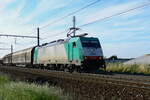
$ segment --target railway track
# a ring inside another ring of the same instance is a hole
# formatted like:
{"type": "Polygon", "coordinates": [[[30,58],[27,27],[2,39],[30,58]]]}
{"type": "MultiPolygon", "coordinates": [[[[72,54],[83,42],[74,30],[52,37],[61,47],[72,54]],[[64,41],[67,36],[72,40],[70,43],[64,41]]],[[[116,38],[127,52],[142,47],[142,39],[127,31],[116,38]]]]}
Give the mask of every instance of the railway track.
{"type": "Polygon", "coordinates": [[[17,77],[19,77],[21,79],[38,81],[39,82],[43,81],[42,82],[46,81],[53,85],[54,85],[58,86],[62,88],[66,91],[71,93],[73,95],[74,99],[75,100],[109,100],[113,99],[126,100],[150,100],[150,76],[140,76],[116,74],[112,75],[95,74],[79,73],[69,73],[65,72],[53,71],[37,69],[33,69],[13,67],[7,67],[1,66],[0,69],[1,72],[4,72],[10,74],[16,78],[17,77]]]}

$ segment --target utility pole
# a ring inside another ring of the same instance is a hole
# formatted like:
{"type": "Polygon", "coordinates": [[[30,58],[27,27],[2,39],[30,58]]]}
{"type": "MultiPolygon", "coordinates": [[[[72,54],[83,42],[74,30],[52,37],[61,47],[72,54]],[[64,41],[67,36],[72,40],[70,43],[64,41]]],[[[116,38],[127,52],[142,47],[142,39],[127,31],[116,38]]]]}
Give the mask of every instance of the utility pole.
{"type": "Polygon", "coordinates": [[[76,31],[80,29],[81,28],[76,28],[76,18],[77,17],[73,16],[73,27],[69,28],[71,29],[69,30],[73,32],[69,33],[71,34],[67,33],[67,37],[71,36],[69,37],[75,37],[76,35],[76,31]],[[73,33],[73,36],[70,35],[73,33]]]}
{"type": "Polygon", "coordinates": [[[37,46],[41,45],[40,44],[40,37],[39,26],[37,29],[37,46]]]}
{"type": "Polygon", "coordinates": [[[11,45],[11,63],[12,65],[12,61],[13,57],[12,59],[13,51],[13,45],[11,45]]]}
{"type": "Polygon", "coordinates": [[[73,35],[75,38],[76,30],[76,18],[77,17],[73,16],[73,35]]]}

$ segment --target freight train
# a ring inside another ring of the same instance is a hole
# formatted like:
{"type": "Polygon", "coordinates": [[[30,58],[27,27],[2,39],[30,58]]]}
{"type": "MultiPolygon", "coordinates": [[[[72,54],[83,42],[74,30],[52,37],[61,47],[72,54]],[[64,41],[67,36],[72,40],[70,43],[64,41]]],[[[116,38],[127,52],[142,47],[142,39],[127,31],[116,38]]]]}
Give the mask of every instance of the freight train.
{"type": "Polygon", "coordinates": [[[99,68],[105,68],[105,61],[104,61],[102,48],[98,39],[99,38],[91,37],[78,36],[74,37],[65,39],[60,39],[56,41],[51,41],[53,42],[42,44],[44,45],[36,46],[22,50],[9,54],[3,57],[3,64],[8,65],[20,66],[38,68],[47,68],[51,70],[67,71],[71,72],[75,71],[80,72],[93,72],[99,70],[99,68]]]}

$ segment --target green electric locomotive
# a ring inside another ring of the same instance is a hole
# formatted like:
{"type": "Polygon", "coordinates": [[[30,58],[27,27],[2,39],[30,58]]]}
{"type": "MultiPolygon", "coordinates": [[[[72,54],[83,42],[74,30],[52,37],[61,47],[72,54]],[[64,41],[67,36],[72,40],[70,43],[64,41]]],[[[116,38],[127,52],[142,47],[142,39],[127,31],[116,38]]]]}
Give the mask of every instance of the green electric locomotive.
{"type": "Polygon", "coordinates": [[[105,68],[105,61],[104,63],[102,48],[98,39],[98,38],[93,37],[75,36],[77,37],[73,37],[65,39],[60,39],[56,41],[53,41],[49,43],[44,44],[40,46],[37,46],[19,51],[12,53],[14,54],[9,54],[4,57],[3,59],[3,63],[6,64],[10,64],[18,66],[22,65],[27,66],[38,67],[43,68],[47,68],[53,70],[57,70],[73,72],[73,71],[82,72],[94,72],[98,70],[100,69],[98,68],[105,68]]]}

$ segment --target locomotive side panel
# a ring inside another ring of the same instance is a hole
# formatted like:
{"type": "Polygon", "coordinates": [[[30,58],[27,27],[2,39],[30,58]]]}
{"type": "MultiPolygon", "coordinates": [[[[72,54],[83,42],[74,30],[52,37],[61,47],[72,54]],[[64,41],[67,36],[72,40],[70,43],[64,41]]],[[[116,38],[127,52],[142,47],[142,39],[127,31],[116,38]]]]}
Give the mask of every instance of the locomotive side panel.
{"type": "Polygon", "coordinates": [[[69,41],[66,43],[65,42],[65,46],[68,58],[68,62],[71,64],[77,65],[80,66],[82,61],[83,61],[83,51],[79,38],[77,37],[78,38],[73,38],[69,41]]]}
{"type": "Polygon", "coordinates": [[[44,46],[40,47],[36,47],[34,51],[34,63],[32,64],[44,64],[46,66],[48,64],[64,64],[77,65],[79,66],[83,60],[83,50],[79,39],[78,37],[73,39],[72,39],[69,41],[68,41],[61,43],[57,43],[44,46]]]}
{"type": "Polygon", "coordinates": [[[34,56],[34,64],[45,64],[43,65],[52,64],[63,64],[69,61],[68,60],[68,59],[64,45],[65,44],[56,44],[58,45],[48,46],[42,47],[38,47],[35,49],[34,56]]]}

